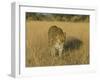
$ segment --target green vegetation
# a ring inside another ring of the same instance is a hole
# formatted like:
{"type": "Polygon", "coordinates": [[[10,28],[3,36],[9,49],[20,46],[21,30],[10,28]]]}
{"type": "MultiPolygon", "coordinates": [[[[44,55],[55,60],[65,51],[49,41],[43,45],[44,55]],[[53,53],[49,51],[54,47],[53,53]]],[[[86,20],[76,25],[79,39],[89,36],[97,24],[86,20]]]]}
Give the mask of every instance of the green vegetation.
{"type": "Polygon", "coordinates": [[[89,15],[81,15],[75,14],[77,15],[73,14],[58,14],[44,13],[36,13],[30,12],[26,12],[26,20],[30,20],[39,21],[60,21],[73,22],[89,22],[89,15]]]}

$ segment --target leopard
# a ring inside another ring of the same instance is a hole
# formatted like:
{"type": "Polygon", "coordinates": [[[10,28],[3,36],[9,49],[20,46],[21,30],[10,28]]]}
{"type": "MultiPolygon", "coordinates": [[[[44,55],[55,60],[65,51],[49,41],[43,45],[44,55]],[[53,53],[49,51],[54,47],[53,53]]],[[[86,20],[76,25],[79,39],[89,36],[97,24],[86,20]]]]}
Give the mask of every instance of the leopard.
{"type": "Polygon", "coordinates": [[[58,54],[60,56],[62,56],[63,52],[63,49],[64,43],[66,39],[66,32],[65,32],[59,27],[55,25],[54,25],[50,27],[48,31],[48,41],[50,52],[50,53],[52,56],[56,56],[58,54]]]}

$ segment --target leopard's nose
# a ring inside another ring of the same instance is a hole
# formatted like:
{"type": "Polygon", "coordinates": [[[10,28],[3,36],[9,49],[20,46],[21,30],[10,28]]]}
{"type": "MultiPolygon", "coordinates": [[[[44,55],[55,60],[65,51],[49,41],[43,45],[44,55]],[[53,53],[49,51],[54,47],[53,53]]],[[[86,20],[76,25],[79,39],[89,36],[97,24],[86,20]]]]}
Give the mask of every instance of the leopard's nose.
{"type": "Polygon", "coordinates": [[[62,43],[59,43],[59,47],[61,44],[62,43]]]}

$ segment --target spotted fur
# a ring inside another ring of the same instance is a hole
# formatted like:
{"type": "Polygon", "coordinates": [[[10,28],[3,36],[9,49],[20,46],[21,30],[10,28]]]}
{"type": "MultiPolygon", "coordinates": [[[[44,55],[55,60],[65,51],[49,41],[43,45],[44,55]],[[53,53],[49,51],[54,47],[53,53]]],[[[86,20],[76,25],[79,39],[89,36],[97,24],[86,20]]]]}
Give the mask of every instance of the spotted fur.
{"type": "Polygon", "coordinates": [[[48,41],[51,55],[54,56],[57,54],[60,56],[61,56],[63,52],[63,48],[64,42],[66,38],[66,36],[62,29],[56,26],[51,26],[48,31],[48,41]]]}

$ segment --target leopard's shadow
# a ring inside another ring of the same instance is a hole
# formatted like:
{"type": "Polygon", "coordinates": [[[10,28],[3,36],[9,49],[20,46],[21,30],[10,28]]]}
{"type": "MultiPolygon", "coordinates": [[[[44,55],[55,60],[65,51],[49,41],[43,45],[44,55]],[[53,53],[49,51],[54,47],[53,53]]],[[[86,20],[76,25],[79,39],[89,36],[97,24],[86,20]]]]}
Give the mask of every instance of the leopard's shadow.
{"type": "Polygon", "coordinates": [[[64,52],[72,51],[77,50],[81,48],[83,44],[83,41],[75,37],[68,37],[65,41],[63,46],[64,52]]]}

